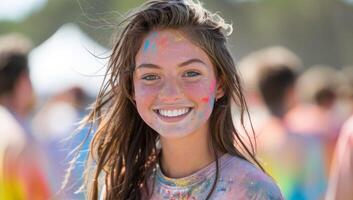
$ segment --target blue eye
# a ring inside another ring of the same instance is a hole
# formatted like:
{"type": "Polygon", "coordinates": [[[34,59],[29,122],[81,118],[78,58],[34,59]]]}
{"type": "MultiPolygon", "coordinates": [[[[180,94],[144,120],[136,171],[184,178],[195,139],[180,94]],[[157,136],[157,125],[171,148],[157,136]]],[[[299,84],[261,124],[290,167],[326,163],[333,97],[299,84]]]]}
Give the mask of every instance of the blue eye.
{"type": "Polygon", "coordinates": [[[151,81],[159,79],[160,78],[156,75],[147,75],[141,78],[144,80],[151,81]]]}
{"type": "Polygon", "coordinates": [[[185,73],[184,76],[187,77],[193,77],[201,75],[200,74],[200,73],[193,71],[189,71],[185,73]]]}

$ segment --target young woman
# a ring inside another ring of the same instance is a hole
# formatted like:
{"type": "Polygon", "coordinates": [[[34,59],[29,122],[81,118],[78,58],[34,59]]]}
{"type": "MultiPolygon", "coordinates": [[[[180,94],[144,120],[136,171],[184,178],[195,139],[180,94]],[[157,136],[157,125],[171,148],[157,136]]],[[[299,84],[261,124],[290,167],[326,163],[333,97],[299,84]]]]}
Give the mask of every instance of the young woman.
{"type": "Polygon", "coordinates": [[[97,123],[97,128],[90,149],[95,168],[88,178],[89,199],[97,199],[100,187],[104,184],[101,199],[199,199],[272,199],[282,199],[281,192],[273,181],[261,169],[255,158],[252,148],[247,147],[234,126],[231,111],[232,101],[239,108],[242,117],[247,110],[237,72],[232,58],[226,46],[225,32],[231,31],[231,26],[225,23],[221,17],[206,10],[197,2],[185,0],[149,1],[124,21],[124,26],[113,49],[104,86],[88,119],[92,123],[97,123]],[[100,178],[105,180],[100,184],[100,178]]]}

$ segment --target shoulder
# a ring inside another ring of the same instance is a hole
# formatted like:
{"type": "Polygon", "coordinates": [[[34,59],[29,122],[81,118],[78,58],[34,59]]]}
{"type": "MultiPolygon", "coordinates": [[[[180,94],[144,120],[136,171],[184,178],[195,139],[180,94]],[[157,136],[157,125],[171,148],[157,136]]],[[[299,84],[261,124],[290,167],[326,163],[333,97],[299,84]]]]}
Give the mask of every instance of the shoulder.
{"type": "Polygon", "coordinates": [[[221,172],[221,177],[228,177],[233,180],[233,182],[231,190],[235,198],[235,199],[258,200],[282,200],[283,198],[281,192],[279,188],[272,178],[271,178],[265,173],[260,169],[253,164],[243,159],[239,158],[233,155],[230,161],[224,168],[221,172]]]}

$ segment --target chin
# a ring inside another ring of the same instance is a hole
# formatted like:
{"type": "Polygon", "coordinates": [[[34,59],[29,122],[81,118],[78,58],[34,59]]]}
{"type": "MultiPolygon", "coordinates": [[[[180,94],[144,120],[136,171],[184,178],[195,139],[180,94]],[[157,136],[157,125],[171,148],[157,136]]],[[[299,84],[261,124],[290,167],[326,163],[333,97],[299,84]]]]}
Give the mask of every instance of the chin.
{"type": "Polygon", "coordinates": [[[157,131],[161,138],[168,139],[179,139],[184,138],[192,134],[192,132],[190,131],[176,131],[162,132],[158,130],[157,131]]]}

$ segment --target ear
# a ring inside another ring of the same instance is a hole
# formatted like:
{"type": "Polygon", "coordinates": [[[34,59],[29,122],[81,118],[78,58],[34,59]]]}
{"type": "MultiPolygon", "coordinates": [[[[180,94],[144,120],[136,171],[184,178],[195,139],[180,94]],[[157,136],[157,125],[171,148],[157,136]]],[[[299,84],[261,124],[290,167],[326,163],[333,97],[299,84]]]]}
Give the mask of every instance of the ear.
{"type": "Polygon", "coordinates": [[[217,81],[216,88],[216,101],[224,96],[224,90],[222,86],[223,86],[223,82],[222,79],[219,79],[219,81],[217,81]]]}

